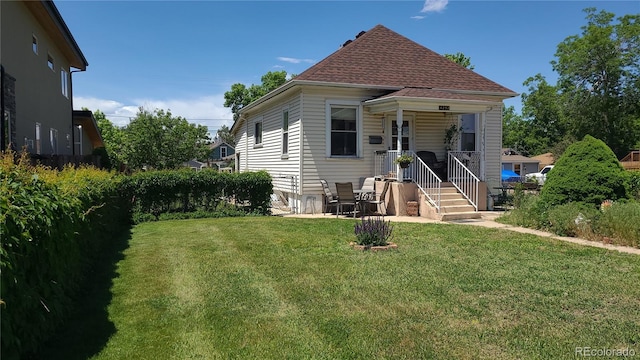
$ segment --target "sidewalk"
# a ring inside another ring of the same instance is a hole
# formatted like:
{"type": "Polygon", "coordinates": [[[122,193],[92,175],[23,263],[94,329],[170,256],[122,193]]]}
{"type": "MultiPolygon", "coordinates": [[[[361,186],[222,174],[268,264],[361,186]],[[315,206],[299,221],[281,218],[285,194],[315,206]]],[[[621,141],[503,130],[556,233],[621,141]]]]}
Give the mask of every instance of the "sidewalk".
{"type": "MultiPolygon", "coordinates": [[[[531,234],[535,235],[573,243],[585,246],[589,246],[607,249],[631,254],[640,255],[640,249],[636,248],[600,243],[579,238],[558,236],[554,234],[538,230],[514,226],[500,223],[494,220],[505,212],[497,211],[481,211],[481,219],[458,220],[447,222],[440,221],[417,216],[386,216],[385,219],[394,222],[429,223],[444,223],[498,228],[523,233],[531,234]]],[[[335,215],[325,214],[278,214],[285,217],[306,218],[336,218],[335,215]]],[[[340,216],[337,218],[346,219],[353,219],[345,216],[340,216]]]]}

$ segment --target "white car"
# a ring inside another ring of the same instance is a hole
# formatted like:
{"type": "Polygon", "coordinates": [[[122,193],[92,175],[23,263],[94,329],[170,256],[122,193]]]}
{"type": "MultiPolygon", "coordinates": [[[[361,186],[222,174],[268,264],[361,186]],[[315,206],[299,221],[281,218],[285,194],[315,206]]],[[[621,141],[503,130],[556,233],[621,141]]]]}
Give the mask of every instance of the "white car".
{"type": "Polygon", "coordinates": [[[540,185],[543,185],[546,179],[546,176],[549,171],[555,166],[553,165],[548,165],[538,172],[534,173],[530,173],[525,175],[526,181],[536,182],[540,185]]]}

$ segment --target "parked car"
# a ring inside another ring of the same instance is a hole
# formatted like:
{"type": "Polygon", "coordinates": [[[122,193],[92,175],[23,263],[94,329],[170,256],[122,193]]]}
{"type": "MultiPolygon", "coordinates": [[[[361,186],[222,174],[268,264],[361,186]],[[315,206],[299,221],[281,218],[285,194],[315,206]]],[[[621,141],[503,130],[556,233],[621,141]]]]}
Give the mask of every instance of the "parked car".
{"type": "Polygon", "coordinates": [[[555,166],[553,165],[547,165],[541,170],[539,172],[526,174],[525,177],[527,182],[536,182],[540,185],[543,185],[546,179],[546,176],[550,170],[555,166]]]}

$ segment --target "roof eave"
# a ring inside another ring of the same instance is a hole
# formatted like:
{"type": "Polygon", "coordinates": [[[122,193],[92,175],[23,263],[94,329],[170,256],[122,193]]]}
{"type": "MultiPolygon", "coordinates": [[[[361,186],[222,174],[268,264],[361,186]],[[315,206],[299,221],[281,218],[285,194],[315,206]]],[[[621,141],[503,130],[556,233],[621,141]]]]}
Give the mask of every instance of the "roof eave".
{"type": "Polygon", "coordinates": [[[438,98],[393,96],[364,101],[364,106],[372,113],[382,113],[396,110],[400,108],[411,111],[440,112],[444,112],[461,113],[469,111],[478,111],[482,112],[487,111],[493,107],[502,105],[501,101],[479,100],[453,99],[438,98]],[[448,110],[444,110],[440,107],[444,104],[449,105],[448,110]]]}

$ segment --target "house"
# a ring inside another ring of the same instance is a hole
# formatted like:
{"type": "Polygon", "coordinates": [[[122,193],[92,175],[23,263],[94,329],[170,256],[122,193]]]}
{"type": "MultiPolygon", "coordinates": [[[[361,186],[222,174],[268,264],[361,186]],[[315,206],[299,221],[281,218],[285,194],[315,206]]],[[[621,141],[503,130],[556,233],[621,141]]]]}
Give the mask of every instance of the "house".
{"type": "Polygon", "coordinates": [[[487,192],[500,185],[503,100],[518,95],[513,91],[453,62],[380,24],[367,31],[359,33],[355,39],[347,41],[335,52],[276,89],[241,109],[231,131],[236,139],[236,166],[239,171],[267,170],[273,177],[274,190],[285,194],[291,208],[306,211],[310,203],[321,209],[323,189],[319,180],[324,178],[331,185],[336,182],[351,182],[357,185],[362,177],[374,177],[396,179],[388,199],[397,205],[400,199],[420,200],[420,212],[425,216],[453,212],[454,205],[445,205],[446,198],[442,194],[452,189],[464,198],[475,212],[486,207],[487,192]],[[399,154],[398,148],[403,152],[433,151],[440,161],[447,161],[448,176],[441,179],[418,158],[406,169],[402,169],[393,161],[399,154]],[[463,129],[452,152],[445,151],[445,135],[453,124],[463,129]]]}
{"type": "Polygon", "coordinates": [[[216,165],[218,169],[220,171],[230,172],[232,169],[229,165],[235,158],[235,147],[217,138],[213,143],[209,145],[211,150],[210,151],[209,157],[207,161],[210,166],[216,165]]]}
{"type": "Polygon", "coordinates": [[[99,146],[101,141],[95,122],[87,119],[93,116],[83,112],[74,120],[72,93],[72,73],[86,70],[88,63],[70,31],[52,1],[3,1],[0,16],[2,25],[1,40],[1,92],[0,96],[3,118],[0,129],[2,137],[1,150],[12,148],[18,151],[24,147],[34,156],[41,158],[57,156],[87,155],[92,147],[99,146]]]}
{"type": "Polygon", "coordinates": [[[624,169],[629,170],[640,170],[640,150],[632,150],[624,157],[620,160],[620,162],[624,169]]]}
{"type": "Polygon", "coordinates": [[[512,171],[522,177],[527,174],[534,173],[539,171],[539,166],[540,160],[524,156],[512,149],[508,148],[504,148],[502,151],[501,162],[502,160],[502,169],[512,171]]]}
{"type": "Polygon", "coordinates": [[[552,165],[556,162],[555,161],[553,154],[551,152],[547,152],[536,156],[532,156],[531,159],[540,161],[538,167],[538,171],[542,170],[545,166],[552,165]]]}
{"type": "Polygon", "coordinates": [[[211,152],[210,150],[209,160],[213,162],[219,162],[224,161],[226,162],[233,159],[235,154],[235,147],[223,141],[216,141],[210,145],[211,152]]]}

